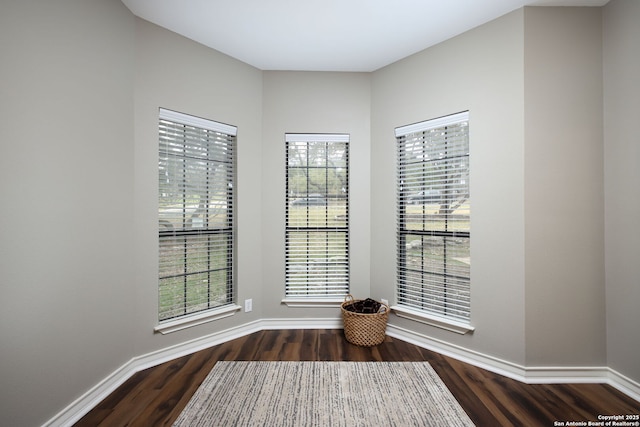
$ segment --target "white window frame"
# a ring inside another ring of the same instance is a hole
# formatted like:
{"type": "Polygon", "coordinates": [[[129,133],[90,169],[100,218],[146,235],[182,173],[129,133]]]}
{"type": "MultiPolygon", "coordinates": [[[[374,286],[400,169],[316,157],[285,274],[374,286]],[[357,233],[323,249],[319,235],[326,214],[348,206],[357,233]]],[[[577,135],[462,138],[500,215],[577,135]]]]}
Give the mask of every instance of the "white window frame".
{"type": "Polygon", "coordinates": [[[289,307],[335,307],[340,305],[349,291],[349,134],[306,134],[286,133],[285,137],[286,147],[286,177],[285,272],[285,298],[281,301],[289,307]],[[294,191],[294,184],[290,180],[290,171],[309,169],[323,170],[327,174],[331,174],[335,168],[327,157],[322,165],[318,166],[307,163],[300,164],[289,158],[296,148],[306,147],[308,153],[311,148],[324,145],[328,147],[334,144],[334,148],[344,148],[342,170],[344,178],[340,197],[329,189],[328,179],[324,180],[326,188],[320,189],[310,186],[308,179],[305,194],[294,191]],[[294,209],[306,209],[307,217],[313,211],[315,215],[324,215],[324,223],[315,223],[310,220],[304,224],[295,222],[294,209]],[[341,197],[345,199],[344,217],[334,215],[332,206],[339,204],[341,197]],[[309,233],[324,234],[327,240],[315,246],[309,240],[309,233]],[[296,258],[293,254],[305,250],[310,256],[308,262],[296,258]],[[307,232],[306,243],[301,237],[307,232]],[[323,201],[317,203],[313,197],[323,201]],[[337,242],[336,246],[326,242],[337,242]],[[344,251],[339,249],[344,243],[344,251]]]}
{"type": "Polygon", "coordinates": [[[237,127],[161,108],[159,112],[159,190],[158,194],[159,242],[158,324],[154,331],[165,334],[233,315],[242,308],[235,304],[235,148],[237,127]]]}
{"type": "Polygon", "coordinates": [[[397,149],[397,272],[396,304],[392,308],[396,315],[462,334],[474,331],[471,325],[470,220],[468,111],[400,127],[395,129],[397,149]],[[455,258],[455,250],[468,256],[455,258]],[[462,215],[453,212],[454,207],[461,209],[462,215]]]}

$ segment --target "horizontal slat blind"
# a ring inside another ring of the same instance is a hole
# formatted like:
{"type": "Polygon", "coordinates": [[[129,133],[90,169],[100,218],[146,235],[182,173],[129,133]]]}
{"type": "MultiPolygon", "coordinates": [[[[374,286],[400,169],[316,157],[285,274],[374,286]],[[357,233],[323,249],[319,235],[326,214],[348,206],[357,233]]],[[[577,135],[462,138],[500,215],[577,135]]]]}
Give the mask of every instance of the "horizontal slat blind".
{"type": "Polygon", "coordinates": [[[397,304],[456,320],[468,321],[470,317],[470,220],[468,112],[458,114],[407,126],[396,129],[398,166],[397,171],[398,277],[397,304]]]}
{"type": "Polygon", "coordinates": [[[349,291],[348,178],[348,146],[349,136],[344,134],[286,134],[287,154],[286,195],[286,297],[318,298],[344,297],[349,291]]]}
{"type": "Polygon", "coordinates": [[[232,303],[233,295],[233,272],[234,168],[235,128],[215,122],[161,109],[159,126],[159,321],[167,320],[232,303]]]}

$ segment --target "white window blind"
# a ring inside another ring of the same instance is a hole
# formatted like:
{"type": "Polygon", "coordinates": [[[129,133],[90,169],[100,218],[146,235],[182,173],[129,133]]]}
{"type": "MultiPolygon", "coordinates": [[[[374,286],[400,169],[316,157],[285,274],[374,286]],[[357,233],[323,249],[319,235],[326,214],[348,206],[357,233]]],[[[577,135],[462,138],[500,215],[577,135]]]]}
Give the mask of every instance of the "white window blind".
{"type": "Polygon", "coordinates": [[[348,151],[349,134],[286,134],[286,298],[344,298],[349,289],[349,214],[348,151]]]}
{"type": "Polygon", "coordinates": [[[402,127],[396,129],[397,147],[397,211],[398,276],[397,299],[398,305],[421,311],[427,314],[443,317],[458,321],[468,322],[470,317],[470,206],[469,179],[469,140],[468,111],[449,116],[402,127]]]}
{"type": "Polygon", "coordinates": [[[169,320],[229,304],[233,302],[234,212],[235,141],[236,127],[160,108],[159,121],[159,302],[159,321],[169,320]]]}

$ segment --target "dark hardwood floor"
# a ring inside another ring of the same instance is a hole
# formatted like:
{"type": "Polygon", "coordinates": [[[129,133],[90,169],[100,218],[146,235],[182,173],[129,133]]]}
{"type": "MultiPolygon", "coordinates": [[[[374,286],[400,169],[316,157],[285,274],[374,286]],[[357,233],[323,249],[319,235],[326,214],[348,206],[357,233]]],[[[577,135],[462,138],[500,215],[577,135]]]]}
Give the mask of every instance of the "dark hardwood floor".
{"type": "Polygon", "coordinates": [[[579,422],[598,421],[598,415],[640,414],[640,403],[607,385],[595,384],[527,385],[388,336],[382,344],[372,348],[354,346],[345,340],[342,330],[277,330],[258,332],[142,371],[134,375],[77,423],[76,426],[163,426],[172,424],[216,362],[222,360],[295,361],[428,361],[432,366],[477,426],[555,426],[554,422],[579,422]]]}

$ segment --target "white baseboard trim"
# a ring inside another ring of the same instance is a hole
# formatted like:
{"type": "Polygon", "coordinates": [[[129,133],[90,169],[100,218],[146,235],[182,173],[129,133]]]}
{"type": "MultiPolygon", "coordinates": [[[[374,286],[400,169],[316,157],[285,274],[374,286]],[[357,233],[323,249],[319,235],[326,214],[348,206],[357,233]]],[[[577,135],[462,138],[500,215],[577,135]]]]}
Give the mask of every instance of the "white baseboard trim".
{"type": "Polygon", "coordinates": [[[452,344],[406,329],[392,325],[388,325],[387,330],[388,335],[430,350],[527,384],[597,383],[602,383],[610,385],[626,395],[640,402],[640,383],[629,378],[606,366],[586,367],[582,366],[574,367],[526,367],[469,349],[452,344]]]}
{"type": "Polygon", "coordinates": [[[261,324],[263,330],[294,329],[342,329],[343,327],[342,319],[338,317],[334,318],[320,319],[262,319],[261,324]]]}
{"type": "Polygon", "coordinates": [[[269,319],[259,320],[218,332],[133,358],[97,384],[45,423],[42,427],[72,426],[105,398],[136,373],[146,369],[195,352],[263,330],[290,329],[337,329],[342,328],[342,319],[337,317],[333,319],[269,319]]]}
{"type": "Polygon", "coordinates": [[[591,367],[585,366],[583,367],[527,367],[525,371],[525,375],[522,381],[529,384],[551,384],[574,383],[608,383],[608,368],[604,366],[600,367],[591,367]]]}
{"type": "Polygon", "coordinates": [[[440,340],[403,328],[389,324],[387,327],[387,334],[392,337],[397,338],[418,346],[450,357],[455,359],[490,371],[516,380],[521,381],[524,377],[525,368],[523,366],[472,350],[440,340]]]}
{"type": "Polygon", "coordinates": [[[135,373],[130,367],[128,362],[101,381],[73,402],[44,424],[43,427],[66,426],[71,426],[75,423],[121,385],[135,373]]]}
{"type": "Polygon", "coordinates": [[[608,370],[609,375],[609,379],[608,384],[615,388],[626,395],[640,402],[640,383],[629,378],[614,370],[610,368],[608,370]]]}
{"type": "MultiPolygon", "coordinates": [[[[292,329],[343,329],[342,318],[324,319],[265,319],[255,321],[139,356],[133,358],[97,384],[45,423],[44,427],[72,426],[111,393],[137,372],[195,352],[263,330],[292,329]]],[[[526,367],[421,334],[393,325],[388,325],[387,334],[393,337],[524,383],[606,383],[634,399],[640,401],[640,384],[633,380],[607,367],[526,367]]]]}
{"type": "Polygon", "coordinates": [[[173,360],[214,346],[229,341],[263,330],[262,321],[259,320],[231,328],[182,343],[137,357],[132,360],[136,369],[134,373],[173,360]]]}

